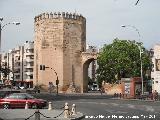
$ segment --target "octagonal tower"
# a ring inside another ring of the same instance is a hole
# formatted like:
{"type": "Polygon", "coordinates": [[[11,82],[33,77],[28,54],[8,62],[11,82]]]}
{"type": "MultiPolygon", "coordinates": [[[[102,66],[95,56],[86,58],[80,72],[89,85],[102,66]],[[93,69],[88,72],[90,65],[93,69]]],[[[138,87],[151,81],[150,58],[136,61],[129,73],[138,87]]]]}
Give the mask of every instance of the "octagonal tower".
{"type": "Polygon", "coordinates": [[[53,83],[54,86],[56,86],[56,80],[58,75],[59,83],[59,91],[64,92],[62,91],[67,91],[67,90],[71,84],[75,86],[76,86],[76,91],[78,92],[82,92],[83,90],[83,77],[82,58],[81,53],[86,51],[86,19],[81,15],[74,14],[62,12],[62,13],[58,12],[58,13],[54,12],[56,13],[44,13],[39,15],[35,17],[34,22],[35,33],[34,48],[35,57],[34,64],[34,85],[42,85],[44,89],[48,88],[49,83],[53,83]],[[40,65],[45,65],[46,67],[45,71],[40,70],[40,65]],[[57,77],[55,73],[55,71],[57,73],[57,77]]]}

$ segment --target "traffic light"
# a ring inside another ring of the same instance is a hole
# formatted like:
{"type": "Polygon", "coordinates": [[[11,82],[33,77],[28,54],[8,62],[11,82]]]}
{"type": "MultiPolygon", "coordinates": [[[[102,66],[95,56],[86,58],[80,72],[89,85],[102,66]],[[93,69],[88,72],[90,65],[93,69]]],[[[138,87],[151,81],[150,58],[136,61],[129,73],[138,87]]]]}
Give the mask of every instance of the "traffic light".
{"type": "Polygon", "coordinates": [[[40,70],[45,70],[45,65],[40,65],[40,70]]]}

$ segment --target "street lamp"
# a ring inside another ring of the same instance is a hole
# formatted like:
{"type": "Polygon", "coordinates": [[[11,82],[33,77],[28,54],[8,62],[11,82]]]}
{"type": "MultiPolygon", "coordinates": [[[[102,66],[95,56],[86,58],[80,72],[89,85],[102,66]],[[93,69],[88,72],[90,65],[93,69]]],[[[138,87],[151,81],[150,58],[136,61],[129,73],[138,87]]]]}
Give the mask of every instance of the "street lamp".
{"type": "MultiPolygon", "coordinates": [[[[144,92],[143,87],[143,73],[142,60],[142,54],[143,52],[140,44],[135,44],[138,46],[140,54],[140,58],[141,70],[141,74],[142,86],[141,85],[142,89],[142,96],[144,92]]],[[[141,36],[139,32],[139,31],[135,26],[129,25],[123,25],[120,27],[132,27],[134,29],[136,29],[134,30],[138,33],[139,39],[139,43],[140,41],[141,36]]]]}
{"type": "MultiPolygon", "coordinates": [[[[8,24],[12,24],[19,25],[21,23],[18,22],[10,22],[3,25],[2,25],[1,21],[2,23],[3,19],[4,18],[0,17],[0,70],[1,68],[1,32],[5,26],[10,25],[8,24]]],[[[0,80],[1,78],[1,71],[0,73],[0,80]]]]}

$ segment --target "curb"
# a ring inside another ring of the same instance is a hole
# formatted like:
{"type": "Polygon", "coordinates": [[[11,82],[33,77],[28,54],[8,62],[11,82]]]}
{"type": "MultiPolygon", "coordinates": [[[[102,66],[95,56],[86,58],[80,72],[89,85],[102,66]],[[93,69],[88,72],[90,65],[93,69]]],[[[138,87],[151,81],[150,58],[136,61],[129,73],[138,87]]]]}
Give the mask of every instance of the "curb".
{"type": "Polygon", "coordinates": [[[131,101],[129,100],[134,101],[140,101],[153,102],[160,102],[160,101],[149,100],[139,99],[126,99],[120,98],[122,99],[118,98],[112,98],[110,99],[117,100],[126,100],[131,101]]]}

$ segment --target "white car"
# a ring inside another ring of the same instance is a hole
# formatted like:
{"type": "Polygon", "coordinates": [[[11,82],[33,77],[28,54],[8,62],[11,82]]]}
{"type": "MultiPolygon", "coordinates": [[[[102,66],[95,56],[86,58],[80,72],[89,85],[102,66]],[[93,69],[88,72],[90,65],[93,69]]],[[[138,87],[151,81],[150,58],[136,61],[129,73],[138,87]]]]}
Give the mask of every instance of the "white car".
{"type": "Polygon", "coordinates": [[[23,86],[18,87],[21,89],[22,89],[26,88],[23,86]]]}

